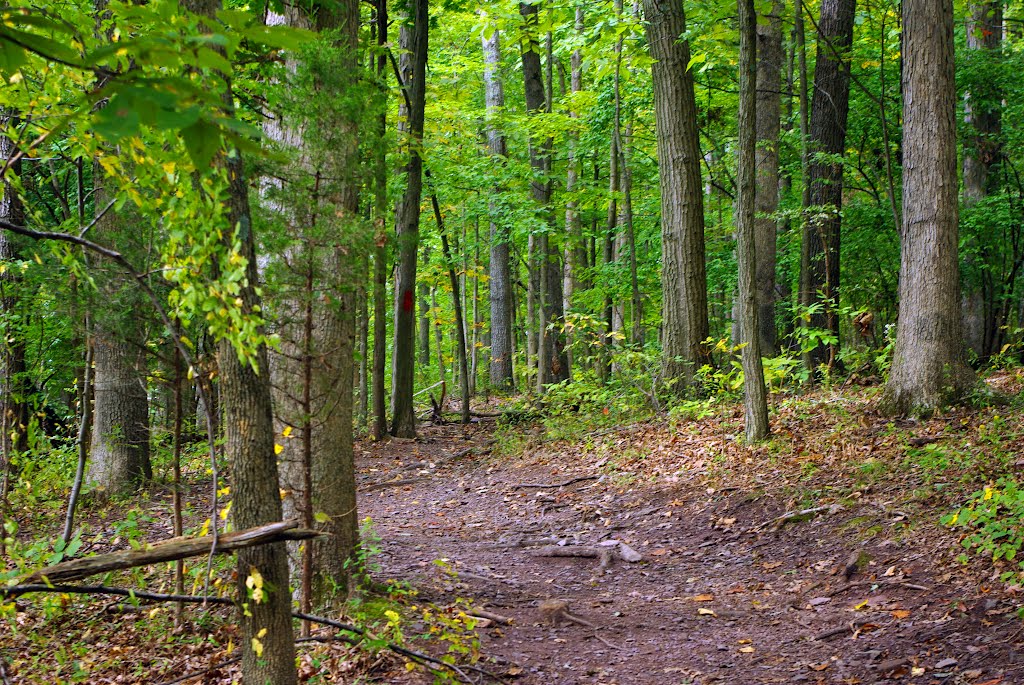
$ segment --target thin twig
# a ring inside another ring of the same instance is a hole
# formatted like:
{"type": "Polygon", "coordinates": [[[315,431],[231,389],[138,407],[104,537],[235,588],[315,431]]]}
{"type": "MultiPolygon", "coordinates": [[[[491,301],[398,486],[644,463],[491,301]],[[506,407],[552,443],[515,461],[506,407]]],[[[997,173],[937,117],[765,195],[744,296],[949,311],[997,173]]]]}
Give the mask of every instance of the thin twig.
{"type": "Polygon", "coordinates": [[[586,476],[576,477],[561,483],[548,484],[538,483],[521,484],[513,486],[514,488],[521,489],[533,488],[546,489],[558,488],[565,487],[574,483],[592,480],[598,480],[603,476],[597,475],[586,476]]]}

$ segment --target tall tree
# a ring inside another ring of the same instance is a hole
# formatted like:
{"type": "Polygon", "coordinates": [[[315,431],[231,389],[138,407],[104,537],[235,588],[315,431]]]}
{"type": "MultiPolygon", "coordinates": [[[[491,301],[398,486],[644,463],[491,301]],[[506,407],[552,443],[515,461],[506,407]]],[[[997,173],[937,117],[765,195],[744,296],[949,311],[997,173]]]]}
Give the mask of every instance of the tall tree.
{"type": "MultiPolygon", "coordinates": [[[[490,333],[491,339],[490,384],[498,390],[511,390],[513,385],[513,339],[512,330],[510,238],[508,228],[500,219],[497,203],[493,198],[489,201],[490,229],[490,333]]],[[[485,30],[482,35],[484,62],[483,72],[487,118],[486,127],[489,153],[497,163],[503,164],[507,153],[506,138],[496,122],[504,107],[504,90],[500,72],[500,32],[495,28],[489,35],[485,30]]],[[[498,186],[496,195],[502,190],[498,186]]]]}
{"type": "MultiPolygon", "coordinates": [[[[266,346],[259,344],[251,359],[243,359],[229,341],[223,339],[217,346],[217,361],[220,383],[220,407],[223,412],[224,452],[232,468],[232,518],[236,529],[244,529],[282,520],[278,467],[275,454],[270,375],[266,346]]],[[[240,613],[243,682],[292,685],[297,681],[286,546],[281,542],[243,549],[237,553],[236,591],[242,606],[240,613]]],[[[261,308],[255,241],[248,190],[241,153],[236,149],[217,158],[226,170],[228,181],[227,208],[223,233],[225,247],[232,252],[237,233],[242,256],[246,261],[246,279],[241,283],[238,295],[244,317],[256,317],[261,308]]],[[[183,7],[206,18],[208,31],[221,7],[221,0],[183,0],[183,7]]],[[[235,114],[230,82],[226,79],[222,96],[224,114],[229,118],[235,114]]]]}
{"type": "Polygon", "coordinates": [[[285,98],[285,110],[266,124],[268,135],[293,155],[275,198],[268,190],[270,204],[283,218],[294,241],[289,250],[284,301],[278,304],[282,350],[271,357],[277,419],[281,431],[296,429],[294,438],[282,440],[281,478],[285,487],[284,512],[290,518],[302,518],[306,526],[323,528],[328,534],[303,546],[302,573],[303,610],[346,598],[358,540],[353,447],[353,402],[356,283],[360,271],[351,238],[358,220],[358,122],[351,83],[358,71],[359,0],[342,0],[311,15],[299,8],[285,8],[283,16],[269,11],[266,22],[313,29],[332,36],[332,44],[300,58],[287,71],[289,92],[301,93],[300,99],[285,98]],[[298,203],[288,203],[288,196],[300,196],[298,203]]]}
{"type": "MultiPolygon", "coordinates": [[[[1003,86],[998,78],[977,78],[964,96],[965,120],[969,128],[964,140],[963,169],[963,198],[965,207],[972,207],[986,198],[995,188],[993,169],[1000,161],[1002,154],[1000,139],[1003,86]]],[[[999,348],[1002,303],[993,282],[997,279],[987,277],[982,266],[984,256],[969,253],[991,251],[991,246],[975,244],[970,246],[966,267],[963,309],[965,342],[979,359],[985,359],[999,348]]],[[[966,35],[968,60],[989,62],[1000,51],[1003,28],[1003,0],[970,4],[966,35]]]]}
{"type": "Polygon", "coordinates": [[[777,351],[775,310],[776,292],[776,234],[778,222],[772,216],[778,208],[780,180],[779,170],[780,102],[781,73],[783,60],[782,37],[782,13],[784,9],[781,0],[775,0],[765,21],[758,21],[756,47],[757,53],[756,133],[757,143],[755,155],[756,171],[754,240],[757,260],[755,281],[758,312],[758,329],[761,353],[772,356],[777,351]]]}
{"type": "Polygon", "coordinates": [[[415,296],[423,165],[420,152],[423,136],[426,84],[426,70],[429,23],[428,0],[410,0],[408,4],[409,15],[400,30],[399,73],[408,103],[400,128],[408,138],[407,149],[408,159],[403,169],[405,190],[396,208],[397,260],[395,288],[393,362],[392,370],[392,434],[398,437],[415,437],[415,419],[413,403],[415,356],[415,296]]]}
{"type": "MultiPolygon", "coordinates": [[[[11,466],[11,457],[25,449],[28,417],[28,408],[25,384],[25,343],[18,327],[18,270],[10,264],[19,257],[12,235],[3,230],[0,234],[0,263],[5,267],[0,277],[0,333],[3,337],[0,343],[0,432],[0,507],[6,500],[6,492],[11,466]]],[[[0,220],[17,225],[24,225],[24,207],[10,178],[5,175],[0,186],[0,220]]],[[[0,161],[5,164],[14,157],[16,149],[13,140],[1,133],[17,122],[10,111],[0,108],[0,161]]],[[[18,161],[11,164],[8,174],[20,177],[22,162],[18,161]]]]}
{"type": "Polygon", "coordinates": [[[760,313],[757,298],[757,240],[755,220],[756,149],[757,129],[755,109],[758,103],[757,93],[756,16],[753,0],[738,0],[740,38],[739,81],[738,153],[736,219],[738,270],[739,309],[742,339],[747,343],[741,351],[744,380],[745,438],[750,443],[764,438],[768,432],[768,411],[761,356],[758,318],[760,313]]]}
{"type": "Polygon", "coordinates": [[[663,319],[663,367],[666,380],[675,381],[680,389],[690,381],[695,370],[710,359],[709,353],[704,343],[709,334],[704,231],[704,216],[700,166],[702,158],[698,138],[696,105],[688,42],[684,39],[686,21],[682,3],[671,0],[644,0],[647,40],[654,63],[652,68],[661,196],[663,319]]]}
{"type": "Polygon", "coordinates": [[[809,205],[803,232],[804,254],[801,295],[803,306],[816,308],[808,323],[812,327],[829,331],[836,342],[817,344],[808,354],[807,363],[812,369],[824,364],[831,368],[836,364],[839,347],[839,322],[837,312],[839,294],[841,214],[843,183],[843,165],[838,159],[844,155],[849,104],[849,87],[850,83],[848,50],[852,43],[856,0],[822,0],[818,26],[818,43],[808,144],[810,155],[808,176],[805,180],[809,190],[809,205]]]}
{"type": "Polygon", "coordinates": [[[388,20],[387,0],[377,0],[375,19],[375,26],[378,54],[376,58],[376,76],[378,80],[380,110],[376,120],[377,147],[374,159],[374,247],[373,326],[372,405],[373,419],[371,429],[372,438],[380,440],[387,432],[386,397],[386,377],[387,335],[386,324],[387,270],[389,235],[386,222],[387,202],[387,165],[385,139],[387,128],[387,90],[388,58],[386,53],[388,20]]]}
{"type": "Polygon", "coordinates": [[[958,259],[958,224],[956,118],[952,0],[904,0],[903,9],[903,211],[897,340],[890,374],[879,408],[888,415],[928,415],[950,401],[957,399],[972,387],[974,377],[965,360],[962,332],[958,259]]]}
{"type": "MultiPolygon", "coordinates": [[[[530,161],[534,174],[531,183],[532,195],[545,226],[536,237],[536,259],[531,265],[531,275],[537,279],[538,304],[537,344],[538,364],[537,388],[540,393],[547,384],[567,380],[569,372],[563,335],[559,328],[563,317],[562,272],[559,252],[552,238],[554,217],[551,201],[551,155],[553,142],[550,138],[540,141],[531,136],[530,149],[530,161]]],[[[533,115],[550,110],[550,99],[546,90],[540,54],[539,29],[539,4],[521,2],[520,13],[523,19],[523,36],[521,40],[521,56],[524,80],[527,113],[533,115]]],[[[550,71],[551,61],[549,49],[548,67],[550,71]]],[[[549,73],[547,83],[550,88],[551,77],[549,73]]]]}

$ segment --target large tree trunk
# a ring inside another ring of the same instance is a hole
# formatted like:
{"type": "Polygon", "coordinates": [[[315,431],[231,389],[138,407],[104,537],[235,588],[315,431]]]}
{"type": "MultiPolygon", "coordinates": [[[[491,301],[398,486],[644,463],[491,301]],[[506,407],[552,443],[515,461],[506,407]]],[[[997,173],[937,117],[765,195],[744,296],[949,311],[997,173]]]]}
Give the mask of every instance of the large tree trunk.
{"type": "Polygon", "coordinates": [[[963,344],[958,267],[958,219],[953,22],[952,0],[903,0],[903,92],[904,96],[903,195],[899,316],[895,355],[879,409],[889,415],[928,415],[941,406],[959,398],[972,387],[973,375],[966,363],[963,344]]]}
{"type": "MultiPolygon", "coordinates": [[[[275,453],[269,366],[265,346],[261,345],[254,352],[254,363],[242,358],[228,340],[219,342],[217,355],[224,424],[224,453],[231,465],[232,519],[236,530],[251,528],[282,520],[280,484],[275,453]]],[[[292,685],[297,682],[286,548],[283,542],[238,550],[236,590],[243,609],[240,613],[243,682],[253,684],[292,685]],[[263,597],[257,602],[251,592],[258,584],[263,597]]],[[[259,280],[248,192],[241,153],[236,149],[232,154],[220,155],[220,162],[226,166],[229,181],[227,205],[223,234],[226,248],[232,251],[236,226],[248,272],[239,292],[243,316],[254,317],[262,305],[257,289],[259,280]]],[[[188,9],[213,19],[221,6],[220,0],[188,0],[182,4],[188,9]]],[[[229,83],[223,95],[225,115],[234,116],[229,83]]]]}
{"type": "Polygon", "coordinates": [[[758,329],[761,355],[771,356],[777,353],[775,309],[776,234],[778,223],[771,215],[777,210],[780,192],[779,165],[780,107],[781,72],[783,59],[781,15],[784,9],[780,0],[775,0],[767,20],[757,22],[757,58],[756,131],[757,145],[755,155],[756,173],[754,235],[756,258],[756,297],[758,312],[758,329]]]}
{"type": "Polygon", "coordinates": [[[812,327],[829,331],[837,340],[831,344],[820,344],[808,352],[807,364],[813,369],[825,363],[830,369],[835,365],[839,347],[839,321],[837,313],[839,298],[841,208],[843,183],[843,165],[837,162],[814,157],[816,152],[836,157],[844,155],[849,98],[849,60],[846,54],[852,42],[855,0],[823,0],[818,28],[819,33],[809,136],[810,159],[808,172],[809,202],[813,210],[806,218],[803,236],[805,260],[801,267],[805,271],[802,305],[818,307],[808,323],[812,327]]]}
{"type": "Polygon", "coordinates": [[[757,240],[755,221],[756,148],[757,132],[755,109],[757,105],[756,28],[756,15],[753,0],[738,0],[740,35],[738,150],[736,221],[738,267],[739,312],[742,339],[747,342],[741,353],[744,381],[745,435],[747,442],[753,442],[764,438],[768,432],[768,411],[761,356],[758,321],[757,240]]]}
{"type": "Polygon", "coordinates": [[[291,189],[282,186],[282,198],[270,204],[284,215],[296,240],[288,260],[299,282],[280,305],[282,352],[271,357],[277,426],[281,434],[289,427],[298,431],[293,438],[281,440],[281,479],[285,489],[284,512],[289,518],[302,516],[307,527],[319,527],[329,534],[304,544],[302,589],[304,611],[347,598],[358,539],[353,448],[353,404],[356,283],[359,277],[355,246],[346,244],[347,229],[358,220],[358,186],[351,168],[358,163],[357,124],[346,109],[336,109],[333,102],[346,96],[339,87],[357,76],[359,0],[343,0],[312,17],[289,7],[286,15],[268,14],[267,22],[338,33],[329,58],[295,68],[314,72],[308,80],[322,91],[314,102],[329,102],[324,108],[292,102],[292,110],[267,124],[268,136],[290,149],[295,158],[284,178],[299,179],[312,194],[310,203],[294,207],[286,203],[291,189]],[[326,141],[306,138],[312,131],[329,132],[326,141]],[[317,513],[325,515],[322,522],[315,521],[317,513]]]}
{"type": "MultiPolygon", "coordinates": [[[[149,414],[148,397],[145,384],[145,362],[138,316],[122,314],[133,309],[132,298],[133,285],[127,282],[126,277],[111,270],[97,278],[103,299],[121,311],[97,310],[94,315],[94,403],[91,457],[84,482],[91,488],[98,488],[107,495],[119,495],[134,491],[142,480],[151,476],[149,414]]],[[[128,229],[123,224],[125,216],[111,208],[95,225],[95,233],[105,243],[124,246],[128,229]]],[[[100,212],[109,202],[110,198],[101,186],[103,180],[101,168],[96,164],[95,177],[94,205],[100,212]]]]}
{"type": "Polygon", "coordinates": [[[406,185],[405,191],[396,208],[397,258],[394,316],[394,335],[392,381],[392,433],[398,437],[415,437],[415,420],[413,403],[415,358],[414,332],[415,328],[415,296],[423,165],[419,150],[423,135],[429,14],[427,0],[410,0],[408,21],[402,25],[400,32],[401,55],[399,61],[399,69],[409,105],[405,121],[400,127],[408,138],[408,160],[403,169],[406,185]]]}
{"type": "MultiPolygon", "coordinates": [[[[972,92],[964,93],[965,120],[971,129],[964,141],[963,168],[963,197],[965,206],[973,206],[985,198],[995,189],[994,176],[991,172],[993,165],[998,164],[1002,155],[1000,139],[1002,88],[996,79],[988,83],[976,83],[972,92]]],[[[964,334],[966,345],[983,361],[998,350],[999,340],[1001,302],[996,302],[996,293],[991,291],[986,299],[981,266],[984,259],[970,253],[966,261],[965,288],[963,299],[964,334]]],[[[970,6],[967,28],[968,59],[986,56],[1000,49],[1003,27],[1003,2],[984,2],[970,6]]],[[[994,246],[972,245],[973,251],[994,246]]],[[[991,276],[993,283],[999,280],[995,274],[991,276]]]]}
{"type": "Polygon", "coordinates": [[[681,39],[687,29],[682,4],[672,0],[644,0],[648,43],[654,63],[652,68],[660,179],[663,264],[663,364],[665,379],[677,383],[677,390],[682,390],[692,378],[694,371],[709,360],[709,353],[704,343],[709,335],[705,257],[703,201],[700,168],[701,158],[697,127],[697,115],[692,75],[689,69],[690,52],[688,42],[681,39]]]}
{"type": "MultiPolygon", "coordinates": [[[[547,230],[536,237],[536,260],[531,266],[537,279],[538,349],[538,367],[537,388],[540,393],[546,385],[568,379],[569,373],[563,335],[559,329],[563,318],[562,273],[559,251],[547,230]]],[[[524,21],[524,33],[521,44],[526,106],[529,115],[548,110],[550,101],[546,92],[541,66],[538,36],[538,5],[520,3],[520,13],[524,21]]],[[[554,228],[554,217],[551,205],[551,152],[552,142],[550,138],[542,142],[530,139],[530,159],[534,177],[531,183],[532,195],[549,230],[554,228]]]]}

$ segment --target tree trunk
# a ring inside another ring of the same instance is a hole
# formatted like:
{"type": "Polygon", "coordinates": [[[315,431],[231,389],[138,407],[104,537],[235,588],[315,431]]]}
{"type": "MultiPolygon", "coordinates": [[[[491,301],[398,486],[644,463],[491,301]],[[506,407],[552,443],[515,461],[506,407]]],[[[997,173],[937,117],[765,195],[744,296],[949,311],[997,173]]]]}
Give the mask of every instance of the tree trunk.
{"type": "Polygon", "coordinates": [[[755,155],[756,173],[754,235],[757,268],[755,277],[758,314],[758,327],[761,355],[773,356],[777,353],[775,307],[776,237],[778,222],[769,216],[777,211],[780,194],[779,163],[780,111],[780,93],[783,56],[781,15],[784,9],[780,0],[775,0],[766,22],[757,22],[757,76],[756,129],[757,145],[755,155]]]}
{"type": "Polygon", "coordinates": [[[756,154],[757,129],[756,120],[757,94],[756,15],[753,0],[738,0],[740,35],[738,149],[736,224],[739,277],[739,310],[743,340],[748,343],[741,351],[744,381],[745,433],[747,443],[763,439],[768,433],[768,411],[761,356],[758,320],[759,313],[757,273],[757,229],[755,223],[755,188],[757,171],[756,154]]]}
{"type": "Polygon", "coordinates": [[[843,178],[843,166],[833,158],[844,155],[849,98],[849,60],[846,54],[852,42],[855,0],[823,0],[818,28],[819,34],[809,135],[809,146],[812,157],[809,162],[808,176],[810,212],[806,219],[803,236],[806,247],[804,306],[817,308],[810,318],[810,327],[828,330],[836,339],[835,343],[818,345],[809,351],[807,363],[812,370],[823,364],[830,369],[834,367],[839,349],[839,322],[838,318],[840,263],[840,237],[843,178]],[[816,153],[829,154],[833,159],[818,159],[816,153]]]}
{"type": "MultiPolygon", "coordinates": [[[[268,122],[267,134],[296,155],[283,178],[298,179],[312,196],[297,208],[286,204],[291,188],[281,187],[281,199],[270,204],[284,215],[296,240],[288,261],[302,280],[279,306],[282,353],[273,355],[271,363],[279,434],[296,428],[298,437],[281,440],[281,479],[285,489],[284,510],[289,518],[301,516],[307,528],[315,526],[329,534],[303,544],[303,602],[305,610],[347,599],[351,575],[355,570],[358,538],[353,447],[353,405],[356,286],[360,276],[355,246],[345,244],[345,232],[358,218],[358,185],[351,170],[358,160],[356,119],[331,104],[319,107],[292,102],[293,111],[268,122]],[[332,131],[327,141],[309,139],[306,131],[332,131]]],[[[359,0],[343,0],[313,17],[291,7],[284,16],[269,12],[266,22],[338,33],[328,59],[295,68],[309,69],[320,96],[315,102],[345,97],[339,86],[357,75],[359,0]]]]}
{"type": "Polygon", "coordinates": [[[456,359],[459,370],[460,391],[461,399],[461,422],[465,425],[470,424],[470,406],[469,375],[466,346],[466,335],[464,323],[462,301],[460,293],[460,283],[453,261],[444,221],[436,194],[431,193],[431,203],[437,225],[441,236],[443,256],[447,268],[452,294],[456,328],[456,359]]]}
{"type": "MultiPolygon", "coordinates": [[[[269,366],[265,346],[261,345],[255,351],[254,364],[242,359],[228,340],[219,342],[217,355],[224,422],[224,452],[231,466],[232,504],[231,515],[236,530],[243,530],[282,520],[280,485],[275,454],[269,366]]],[[[236,591],[244,609],[240,613],[243,682],[253,684],[292,685],[297,682],[286,549],[283,542],[238,550],[236,591]],[[263,595],[258,602],[250,587],[258,584],[263,595]]],[[[232,154],[220,155],[220,162],[226,166],[229,183],[224,230],[225,248],[232,251],[236,233],[230,227],[237,227],[247,271],[239,293],[243,315],[252,318],[261,306],[257,288],[259,280],[247,185],[241,153],[235,149],[232,154]]],[[[184,7],[213,20],[221,5],[220,0],[186,0],[184,7]]],[[[233,102],[228,84],[222,96],[226,116],[233,116],[233,102]]]]}
{"type": "MultiPolygon", "coordinates": [[[[0,263],[6,268],[0,275],[0,330],[4,342],[0,342],[0,432],[0,507],[5,504],[11,469],[11,457],[25,449],[28,409],[24,379],[25,365],[25,347],[23,337],[16,324],[20,270],[10,264],[19,257],[12,234],[0,230],[0,263]]],[[[24,225],[24,206],[6,174],[3,179],[0,201],[0,219],[19,226],[24,225]]],[[[16,152],[15,143],[5,136],[0,136],[0,160],[5,164],[16,152]]],[[[0,125],[9,126],[13,117],[9,111],[0,108],[0,125]]],[[[20,176],[21,161],[11,164],[8,176],[20,176]]]]}
{"type": "Polygon", "coordinates": [[[425,87],[429,19],[428,0],[410,0],[408,7],[410,15],[400,30],[401,55],[398,63],[403,84],[410,105],[402,129],[408,138],[408,160],[402,172],[406,182],[406,189],[396,208],[397,258],[394,316],[394,334],[392,384],[392,432],[396,437],[415,437],[414,395],[414,366],[415,296],[423,165],[419,150],[423,138],[425,87]]]}
{"type": "MultiPolygon", "coordinates": [[[[417,339],[417,363],[426,369],[430,367],[430,343],[431,327],[430,286],[424,281],[420,280],[417,286],[419,305],[419,315],[417,339]]],[[[423,245],[421,261],[424,267],[429,267],[431,254],[430,245],[423,245]]]]}
{"type": "Polygon", "coordinates": [[[901,252],[899,318],[894,359],[880,405],[883,414],[927,416],[946,403],[961,398],[973,385],[974,377],[966,363],[963,344],[958,267],[958,220],[953,21],[952,0],[903,0],[903,107],[904,129],[903,162],[903,218],[901,252]]]}
{"type": "MultiPolygon", "coordinates": [[[[1000,83],[994,81],[974,84],[974,92],[969,91],[964,94],[965,121],[970,127],[964,141],[963,168],[963,199],[966,207],[971,207],[988,196],[991,191],[996,190],[991,167],[999,163],[1002,153],[1000,140],[1002,88],[1000,83]]],[[[965,261],[966,268],[963,301],[964,334],[967,347],[982,361],[998,350],[998,336],[992,335],[1003,323],[997,315],[1002,305],[992,297],[986,298],[980,272],[983,258],[971,253],[989,246],[974,244],[965,261]]],[[[1000,51],[1003,26],[1003,2],[984,2],[970,6],[966,34],[969,59],[1000,51]]]]}
{"type": "MultiPolygon", "coordinates": [[[[511,320],[511,267],[508,229],[498,221],[498,206],[493,200],[489,203],[491,244],[490,251],[490,334],[491,340],[490,385],[502,393],[513,389],[513,340],[511,320]]],[[[487,134],[489,153],[497,165],[504,164],[507,151],[505,138],[495,121],[504,108],[504,92],[500,72],[500,34],[496,28],[489,37],[484,33],[482,37],[484,60],[484,78],[487,115],[487,134]]],[[[498,185],[494,190],[495,197],[500,195],[501,189],[498,185]]]]}
{"type": "Polygon", "coordinates": [[[374,218],[375,238],[374,261],[373,316],[374,341],[372,374],[373,420],[371,436],[378,441],[387,433],[386,394],[385,386],[387,326],[386,322],[387,268],[389,235],[386,224],[387,198],[387,172],[385,138],[387,127],[387,57],[382,49],[387,43],[387,0],[377,0],[376,15],[377,47],[381,51],[377,57],[376,70],[380,85],[380,113],[376,120],[377,146],[374,163],[374,218]]]}
{"type": "Polygon", "coordinates": [[[652,67],[661,195],[663,314],[662,354],[665,380],[676,383],[677,393],[689,383],[695,370],[711,359],[704,342],[709,335],[705,257],[703,200],[700,168],[701,158],[697,127],[697,115],[692,75],[689,69],[690,53],[688,42],[679,38],[687,31],[682,3],[669,0],[644,0],[647,37],[654,63],[652,67]]]}
{"type": "MultiPolygon", "coordinates": [[[[568,365],[560,325],[564,315],[562,299],[562,272],[559,252],[548,236],[554,225],[554,217],[551,205],[551,184],[550,179],[552,142],[550,138],[541,143],[531,139],[530,156],[534,177],[531,183],[532,194],[541,215],[549,230],[541,233],[536,238],[536,258],[532,267],[536,275],[539,296],[537,304],[538,316],[538,368],[537,387],[541,393],[546,385],[568,379],[568,365]]],[[[537,4],[520,3],[520,13],[524,22],[524,32],[521,44],[522,65],[524,77],[526,107],[528,114],[543,112],[550,106],[542,72],[537,32],[539,20],[537,4]]]]}

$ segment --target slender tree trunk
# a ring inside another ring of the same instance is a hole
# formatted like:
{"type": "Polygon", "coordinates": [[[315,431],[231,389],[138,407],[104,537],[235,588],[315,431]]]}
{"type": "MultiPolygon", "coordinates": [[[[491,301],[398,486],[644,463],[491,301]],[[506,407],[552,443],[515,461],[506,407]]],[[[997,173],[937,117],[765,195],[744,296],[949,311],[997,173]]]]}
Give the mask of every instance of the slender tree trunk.
{"type": "Polygon", "coordinates": [[[466,338],[459,278],[454,266],[444,221],[436,194],[431,193],[431,202],[436,222],[441,236],[443,256],[445,261],[451,286],[456,328],[456,361],[458,365],[461,397],[461,422],[466,426],[470,421],[470,405],[469,374],[466,347],[466,338]]]}
{"type": "MultiPolygon", "coordinates": [[[[219,342],[217,354],[224,427],[224,453],[232,467],[232,520],[237,530],[282,520],[280,485],[275,454],[270,375],[265,345],[260,345],[254,353],[254,364],[242,359],[227,340],[219,342]]],[[[292,685],[297,682],[286,549],[283,542],[240,550],[237,555],[237,593],[243,608],[238,617],[241,626],[242,674],[244,683],[257,684],[292,685]],[[257,586],[261,591],[260,601],[252,594],[257,586]]],[[[239,294],[243,316],[254,317],[262,306],[257,288],[259,280],[248,192],[241,153],[235,149],[231,154],[219,155],[219,162],[226,167],[229,184],[223,234],[226,248],[232,251],[237,226],[243,256],[246,260],[247,278],[242,282],[239,294]]],[[[213,19],[221,5],[220,0],[189,0],[183,4],[187,9],[213,19]]],[[[228,85],[223,95],[225,115],[233,116],[233,102],[228,85]]]]}
{"type": "MultiPolygon", "coordinates": [[[[559,329],[562,317],[562,275],[558,251],[549,237],[547,230],[536,236],[536,259],[533,268],[536,274],[539,299],[536,306],[538,313],[538,366],[537,387],[542,392],[545,385],[568,379],[568,362],[565,355],[564,337],[559,329]]],[[[521,44],[521,55],[525,87],[527,113],[533,114],[546,111],[550,101],[545,88],[537,35],[539,19],[537,5],[520,3],[520,13],[524,22],[524,33],[521,44]]],[[[542,219],[550,230],[554,225],[554,217],[551,205],[551,190],[550,173],[552,140],[548,139],[541,143],[531,139],[530,156],[534,177],[531,183],[532,193],[542,219]]]]}
{"type": "Polygon", "coordinates": [[[810,211],[805,224],[803,238],[807,250],[805,305],[819,308],[810,317],[810,326],[829,331],[836,339],[835,343],[819,345],[809,351],[807,362],[812,369],[825,364],[830,370],[836,364],[839,347],[839,322],[837,312],[839,301],[841,207],[843,183],[843,165],[833,159],[844,154],[849,100],[849,60],[846,54],[852,42],[855,0],[823,0],[818,28],[819,35],[809,135],[810,152],[829,155],[831,159],[814,158],[810,160],[808,180],[810,211]]]}
{"type": "Polygon", "coordinates": [[[649,47],[654,63],[652,67],[661,195],[663,314],[663,370],[665,379],[676,384],[676,391],[682,391],[692,378],[694,371],[711,358],[704,342],[709,337],[705,256],[703,200],[700,169],[701,157],[698,138],[696,105],[692,75],[689,69],[690,53],[688,42],[679,38],[686,33],[685,15],[681,3],[670,0],[644,0],[644,7],[649,47]]]}
{"type": "Polygon", "coordinates": [[[756,15],[753,0],[737,0],[740,28],[739,102],[738,189],[736,212],[737,250],[739,273],[739,309],[743,340],[747,343],[741,352],[744,380],[745,432],[747,442],[761,441],[768,433],[768,411],[760,348],[760,339],[758,323],[759,308],[757,300],[757,228],[755,222],[756,149],[757,129],[756,121],[757,95],[756,15]]]}
{"type": "MultiPolygon", "coordinates": [[[[497,203],[492,199],[489,204],[490,224],[490,265],[489,270],[491,359],[490,364],[490,385],[499,391],[510,391],[513,386],[513,330],[511,320],[511,265],[508,229],[500,222],[497,203]]],[[[504,107],[504,91],[500,73],[500,32],[495,29],[490,36],[483,34],[485,100],[487,112],[487,135],[489,152],[496,165],[504,165],[507,152],[505,137],[498,127],[496,120],[504,107]]],[[[500,184],[494,188],[494,196],[500,196],[501,190],[500,184]]]]}
{"type": "Polygon", "coordinates": [[[781,75],[783,58],[782,41],[782,13],[784,9],[781,0],[775,0],[766,22],[757,22],[757,80],[756,127],[757,146],[755,154],[756,171],[754,237],[757,266],[755,280],[761,355],[772,356],[777,353],[775,307],[776,236],[778,223],[771,215],[777,211],[780,192],[779,166],[780,100],[781,75]]]}
{"type": "MultiPolygon", "coordinates": [[[[579,204],[574,195],[577,190],[580,173],[580,163],[577,157],[577,147],[579,143],[579,130],[575,128],[569,133],[566,173],[566,240],[564,254],[563,310],[567,313],[571,310],[575,291],[579,288],[588,286],[581,278],[581,271],[587,267],[586,250],[582,232],[582,223],[579,211],[579,204]]],[[[582,91],[582,50],[578,48],[572,52],[570,70],[570,91],[573,97],[582,91]]],[[[581,36],[584,30],[584,9],[579,5],[575,10],[575,21],[574,26],[577,36],[581,36]]],[[[567,332],[566,337],[567,359],[571,373],[574,366],[572,351],[572,334],[567,332]]],[[[573,106],[568,115],[576,122],[579,118],[579,112],[573,106]]]]}
{"type": "Polygon", "coordinates": [[[367,426],[369,400],[368,396],[369,386],[369,370],[368,359],[369,329],[368,294],[367,285],[370,280],[370,261],[368,256],[364,255],[360,257],[360,283],[357,293],[358,308],[357,315],[357,356],[359,363],[357,398],[358,398],[356,420],[360,431],[364,431],[367,426]]]}
{"type": "Polygon", "coordinates": [[[396,227],[398,251],[395,289],[392,400],[392,433],[398,437],[415,437],[414,392],[414,342],[415,314],[414,307],[419,236],[420,207],[423,165],[419,150],[423,137],[428,30],[429,23],[428,0],[410,0],[408,21],[403,24],[400,33],[401,55],[399,61],[399,70],[410,107],[406,113],[404,132],[408,137],[408,161],[403,170],[406,183],[405,192],[396,209],[396,227]]]}
{"type": "Polygon", "coordinates": [[[386,224],[387,198],[387,172],[385,138],[387,126],[387,57],[383,49],[387,44],[387,0],[377,0],[376,17],[377,46],[380,51],[377,57],[376,68],[380,91],[380,112],[376,119],[377,147],[375,152],[374,179],[374,218],[375,238],[374,261],[373,316],[374,340],[372,378],[373,414],[372,437],[378,441],[387,433],[386,394],[385,388],[387,327],[386,323],[387,269],[389,235],[386,224]]]}
{"type": "Polygon", "coordinates": [[[975,378],[966,363],[963,343],[958,266],[958,217],[953,24],[953,0],[903,0],[903,107],[904,129],[903,164],[903,196],[899,315],[894,358],[879,409],[886,415],[928,415],[949,402],[961,398],[972,386],[975,378]]]}
{"type": "MultiPolygon", "coordinates": [[[[11,234],[0,230],[0,263],[5,267],[0,276],[0,333],[3,337],[0,343],[0,432],[0,505],[5,505],[11,468],[11,457],[24,450],[28,417],[24,383],[25,361],[25,348],[22,334],[16,327],[20,270],[10,265],[19,256],[11,234]]],[[[21,175],[21,161],[13,163],[3,179],[0,198],[0,219],[16,225],[24,225],[24,207],[8,177],[21,175]]],[[[16,149],[13,141],[0,135],[0,159],[5,163],[14,156],[16,149]]],[[[9,111],[0,108],[0,125],[9,126],[13,118],[9,111]]],[[[0,517],[7,512],[0,511],[0,517]]]]}
{"type": "MultiPolygon", "coordinates": [[[[994,79],[991,83],[974,83],[974,92],[966,92],[964,96],[965,121],[968,125],[970,133],[965,137],[963,160],[963,199],[966,207],[971,207],[986,198],[995,187],[992,167],[999,163],[1002,153],[1000,141],[1002,86],[994,79]]],[[[964,333],[966,345],[982,361],[997,351],[998,336],[993,335],[1003,322],[997,316],[1001,303],[986,297],[980,260],[974,253],[989,246],[974,244],[970,246],[965,264],[966,269],[963,300],[964,333]]],[[[986,57],[1000,50],[1003,26],[1003,3],[991,1],[970,5],[966,32],[968,60],[986,57]]]]}

